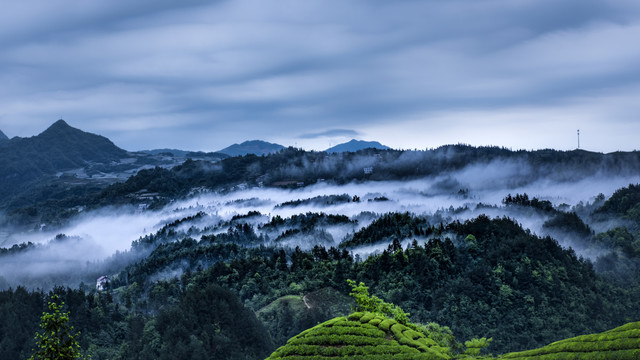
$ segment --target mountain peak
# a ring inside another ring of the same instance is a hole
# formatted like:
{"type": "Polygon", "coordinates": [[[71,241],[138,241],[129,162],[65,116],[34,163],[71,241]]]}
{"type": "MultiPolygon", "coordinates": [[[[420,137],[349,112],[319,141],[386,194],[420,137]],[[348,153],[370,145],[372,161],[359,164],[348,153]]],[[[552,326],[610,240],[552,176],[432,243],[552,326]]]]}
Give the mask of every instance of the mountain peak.
{"type": "Polygon", "coordinates": [[[390,148],[376,141],[369,141],[357,140],[353,139],[348,142],[337,145],[325,150],[325,151],[329,153],[342,152],[354,152],[365,149],[370,148],[385,150],[390,148]]]}
{"type": "Polygon", "coordinates": [[[0,142],[9,140],[9,139],[0,129],[0,142]]]}
{"type": "Polygon", "coordinates": [[[43,133],[51,132],[55,132],[64,131],[71,129],[75,129],[74,128],[70,126],[67,122],[62,119],[59,119],[46,129],[43,133]]]}
{"type": "Polygon", "coordinates": [[[45,138],[66,136],[70,134],[78,133],[82,133],[82,131],[71,126],[64,120],[60,119],[55,122],[51,125],[44,131],[37,136],[41,137],[45,137],[45,138]]]}
{"type": "Polygon", "coordinates": [[[284,148],[285,147],[281,145],[260,140],[250,140],[244,142],[240,144],[234,144],[230,146],[219,151],[218,152],[231,156],[243,156],[248,154],[263,155],[276,152],[284,148]]]}
{"type": "Polygon", "coordinates": [[[50,126],[53,127],[70,127],[66,121],[62,119],[59,119],[50,126]]]}

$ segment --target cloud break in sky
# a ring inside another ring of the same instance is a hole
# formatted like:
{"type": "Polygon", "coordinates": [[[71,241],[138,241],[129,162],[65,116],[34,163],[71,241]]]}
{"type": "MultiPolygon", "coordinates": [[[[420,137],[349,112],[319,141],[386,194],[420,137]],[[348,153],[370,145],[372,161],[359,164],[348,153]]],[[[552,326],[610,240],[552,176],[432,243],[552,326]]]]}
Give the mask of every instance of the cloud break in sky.
{"type": "Polygon", "coordinates": [[[516,149],[574,149],[577,145],[576,129],[580,129],[582,148],[603,152],[638,149],[640,126],[640,2],[633,0],[473,0],[425,1],[333,0],[137,1],[28,0],[4,4],[0,22],[0,127],[7,136],[35,136],[60,117],[79,129],[107,136],[126,150],[166,148],[213,151],[244,140],[257,139],[320,150],[352,138],[376,140],[395,148],[428,148],[451,143],[504,146],[516,149]]]}

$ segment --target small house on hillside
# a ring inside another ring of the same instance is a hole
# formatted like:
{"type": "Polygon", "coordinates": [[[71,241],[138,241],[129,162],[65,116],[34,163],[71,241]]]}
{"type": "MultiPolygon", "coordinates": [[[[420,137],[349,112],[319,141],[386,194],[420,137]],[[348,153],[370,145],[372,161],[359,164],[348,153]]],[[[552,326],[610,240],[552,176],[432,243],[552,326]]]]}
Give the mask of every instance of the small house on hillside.
{"type": "Polygon", "coordinates": [[[110,282],[110,278],[107,276],[102,276],[97,279],[96,288],[99,291],[103,291],[107,289],[108,285],[110,282]]]}

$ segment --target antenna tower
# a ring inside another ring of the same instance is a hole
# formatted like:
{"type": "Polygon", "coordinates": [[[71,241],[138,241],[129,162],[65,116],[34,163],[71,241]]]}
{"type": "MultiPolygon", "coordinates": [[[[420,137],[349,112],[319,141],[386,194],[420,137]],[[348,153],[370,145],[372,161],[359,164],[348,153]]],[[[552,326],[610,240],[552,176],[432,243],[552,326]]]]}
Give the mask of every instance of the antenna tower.
{"type": "Polygon", "coordinates": [[[580,149],[580,131],[578,128],[577,132],[578,142],[578,149],[580,149]]]}

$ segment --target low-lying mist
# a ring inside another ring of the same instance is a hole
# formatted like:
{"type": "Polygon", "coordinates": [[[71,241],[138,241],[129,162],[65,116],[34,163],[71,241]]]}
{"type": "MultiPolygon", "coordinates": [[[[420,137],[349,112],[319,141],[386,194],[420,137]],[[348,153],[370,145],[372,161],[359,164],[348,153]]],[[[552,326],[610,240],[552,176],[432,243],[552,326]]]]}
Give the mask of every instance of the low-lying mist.
{"type": "MultiPolygon", "coordinates": [[[[535,174],[531,167],[514,162],[497,161],[487,164],[470,165],[459,171],[418,179],[403,181],[378,181],[356,182],[338,185],[325,182],[294,189],[256,187],[232,192],[207,192],[173,201],[160,210],[140,210],[134,206],[111,207],[83,213],[56,232],[36,231],[17,233],[8,228],[0,229],[3,249],[29,242],[38,245],[26,247],[19,251],[0,253],[0,286],[15,286],[30,280],[39,279],[38,284],[44,287],[60,283],[75,285],[80,281],[90,281],[103,271],[111,271],[113,255],[129,251],[133,241],[156,232],[168,223],[203,212],[206,216],[176,228],[178,236],[188,236],[189,231],[202,235],[224,232],[235,216],[256,212],[261,215],[244,219],[257,233],[264,232],[275,246],[300,247],[305,250],[316,244],[335,246],[372,221],[379,215],[391,212],[406,212],[444,221],[466,220],[485,214],[491,217],[509,216],[537,235],[554,235],[563,246],[573,246],[576,242],[575,235],[546,230],[543,225],[547,218],[539,212],[502,205],[502,200],[509,194],[526,193],[531,197],[550,201],[557,207],[563,204],[567,208],[592,202],[599,193],[608,197],[617,189],[640,181],[640,175],[595,174],[570,181],[556,180],[566,178],[563,174],[535,174]],[[260,231],[260,227],[276,216],[286,219],[298,214],[321,213],[347,216],[354,222],[313,230],[325,232],[317,242],[307,233],[289,236],[276,244],[275,239],[284,229],[260,231]],[[351,200],[327,205],[304,201],[296,206],[277,206],[284,203],[330,195],[340,196],[346,193],[351,200]]],[[[386,248],[386,245],[354,249],[361,256],[386,248]]],[[[411,239],[400,239],[406,247],[411,239]]],[[[585,254],[589,259],[598,254],[585,254]]]]}

